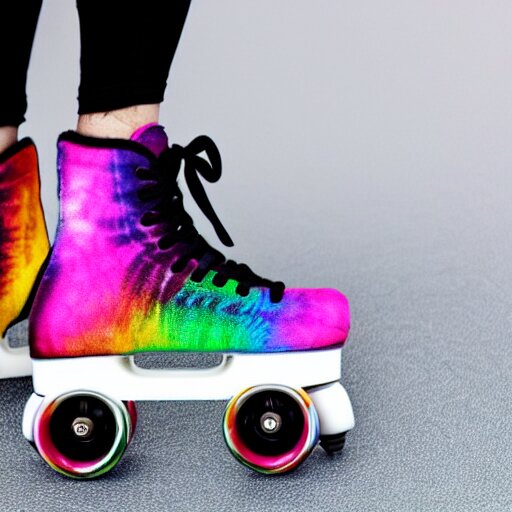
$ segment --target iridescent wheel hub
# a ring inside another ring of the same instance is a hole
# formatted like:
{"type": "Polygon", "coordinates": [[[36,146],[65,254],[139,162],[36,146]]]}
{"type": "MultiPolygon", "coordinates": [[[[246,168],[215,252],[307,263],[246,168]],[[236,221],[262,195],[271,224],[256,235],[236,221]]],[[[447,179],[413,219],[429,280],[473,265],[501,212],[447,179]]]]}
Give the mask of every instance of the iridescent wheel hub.
{"type": "Polygon", "coordinates": [[[131,437],[133,417],[135,413],[131,410],[133,406],[104,396],[98,393],[82,391],[74,391],[43,402],[35,418],[34,427],[34,442],[40,454],[53,469],[67,476],[78,478],[94,478],[108,471],[115,466],[122,456],[131,437]]]}
{"type": "Polygon", "coordinates": [[[315,409],[311,400],[305,391],[277,385],[273,386],[258,386],[247,389],[233,398],[228,405],[224,417],[224,436],[229,449],[238,460],[255,471],[270,474],[285,473],[297,467],[309,454],[317,443],[319,435],[319,420],[315,409]]]}

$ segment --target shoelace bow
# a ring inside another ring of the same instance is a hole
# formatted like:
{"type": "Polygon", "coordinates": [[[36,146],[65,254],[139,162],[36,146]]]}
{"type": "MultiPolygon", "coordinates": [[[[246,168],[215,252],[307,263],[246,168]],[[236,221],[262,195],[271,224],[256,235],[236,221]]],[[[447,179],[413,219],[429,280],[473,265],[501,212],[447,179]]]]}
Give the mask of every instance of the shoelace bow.
{"type": "Polygon", "coordinates": [[[217,272],[212,281],[214,285],[222,288],[230,278],[238,282],[236,292],[242,296],[248,296],[251,287],[257,286],[269,288],[271,301],[276,303],[282,299],[285,288],[284,283],[263,278],[254,273],[248,265],[226,259],[221,252],[211,247],[208,243],[197,231],[190,216],[185,210],[183,204],[183,196],[177,184],[177,178],[183,161],[185,180],[193,198],[203,213],[211,223],[220,241],[227,247],[235,245],[216,214],[207,196],[200,179],[199,175],[210,183],[215,183],[220,179],[222,171],[221,157],[217,147],[211,138],[202,134],[183,147],[176,144],[163,151],[151,168],[137,168],[137,177],[148,183],[137,192],[141,200],[156,203],[141,217],[141,223],[146,226],[165,225],[165,234],[159,239],[158,246],[164,251],[180,241],[184,246],[184,253],[170,266],[173,272],[183,271],[190,259],[196,259],[200,265],[192,272],[191,279],[196,282],[201,282],[210,270],[217,272]],[[202,152],[206,152],[207,160],[200,156],[202,152]]]}

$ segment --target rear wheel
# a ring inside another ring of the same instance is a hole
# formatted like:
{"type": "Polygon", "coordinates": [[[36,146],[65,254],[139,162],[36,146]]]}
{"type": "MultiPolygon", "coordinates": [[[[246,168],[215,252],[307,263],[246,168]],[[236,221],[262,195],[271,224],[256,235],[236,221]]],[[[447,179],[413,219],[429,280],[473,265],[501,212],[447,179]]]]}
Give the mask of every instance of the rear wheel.
{"type": "Polygon", "coordinates": [[[37,450],[45,461],[55,470],[67,476],[78,478],[92,478],[102,475],[111,469],[118,463],[131,439],[136,415],[134,405],[109,398],[96,392],[74,391],[62,395],[52,400],[45,400],[36,414],[34,425],[34,440],[37,450]]]}

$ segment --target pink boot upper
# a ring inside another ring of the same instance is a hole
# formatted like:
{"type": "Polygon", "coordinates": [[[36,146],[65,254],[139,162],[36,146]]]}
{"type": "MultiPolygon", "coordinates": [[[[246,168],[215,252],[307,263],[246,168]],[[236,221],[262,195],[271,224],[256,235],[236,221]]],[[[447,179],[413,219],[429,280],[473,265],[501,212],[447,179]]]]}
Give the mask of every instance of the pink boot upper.
{"type": "Polygon", "coordinates": [[[132,353],[150,351],[184,351],[269,352],[316,349],[345,343],[349,329],[349,307],[346,298],[334,289],[281,289],[280,285],[258,277],[247,268],[234,263],[226,266],[220,253],[211,248],[197,233],[183,209],[181,193],[176,182],[182,158],[186,156],[189,176],[193,165],[207,173],[209,164],[198,156],[191,155],[190,148],[167,148],[167,138],[162,128],[154,125],[136,133],[136,140],[123,141],[86,138],[70,132],[63,134],[59,141],[58,167],[60,182],[61,217],[51,260],[38,292],[31,316],[30,332],[33,357],[58,357],[132,353]]]}

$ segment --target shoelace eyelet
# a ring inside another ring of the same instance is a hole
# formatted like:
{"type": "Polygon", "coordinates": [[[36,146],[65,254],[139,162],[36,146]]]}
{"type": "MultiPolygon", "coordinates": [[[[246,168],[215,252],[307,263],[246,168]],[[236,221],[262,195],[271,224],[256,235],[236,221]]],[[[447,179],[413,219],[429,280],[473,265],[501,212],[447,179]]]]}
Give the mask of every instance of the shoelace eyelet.
{"type": "Polygon", "coordinates": [[[157,241],[157,245],[158,249],[162,251],[166,251],[170,249],[173,245],[170,241],[169,239],[168,239],[164,236],[157,241]]]}

